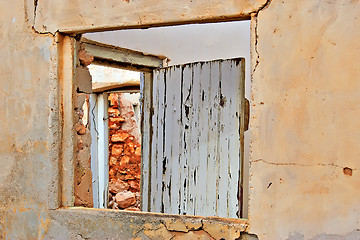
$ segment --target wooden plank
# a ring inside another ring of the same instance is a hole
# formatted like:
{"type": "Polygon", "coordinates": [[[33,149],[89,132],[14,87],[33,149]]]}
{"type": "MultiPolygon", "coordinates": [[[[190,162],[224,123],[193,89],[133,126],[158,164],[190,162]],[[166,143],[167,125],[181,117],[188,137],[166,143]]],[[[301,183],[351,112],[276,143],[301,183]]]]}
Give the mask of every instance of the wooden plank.
{"type": "Polygon", "coordinates": [[[151,127],[152,113],[151,109],[152,107],[152,95],[153,75],[148,73],[142,73],[141,76],[141,83],[140,85],[141,89],[140,94],[141,92],[141,134],[142,132],[141,141],[141,192],[140,190],[141,198],[141,211],[150,211],[150,190],[151,192],[150,184],[152,167],[151,164],[151,155],[152,131],[151,127]]]}
{"type": "Polygon", "coordinates": [[[181,184],[180,195],[180,214],[189,214],[188,209],[188,190],[189,186],[188,177],[188,166],[190,158],[190,149],[191,147],[189,143],[190,137],[190,119],[191,97],[191,89],[192,85],[191,84],[192,80],[190,76],[192,71],[190,65],[183,65],[182,68],[182,74],[181,78],[182,88],[182,96],[181,104],[182,102],[181,113],[182,124],[181,131],[181,146],[182,152],[179,169],[180,169],[180,180],[181,184]]]}
{"type": "Polygon", "coordinates": [[[128,64],[134,66],[154,68],[160,68],[163,66],[163,62],[166,57],[162,56],[158,56],[147,54],[141,52],[105,44],[83,38],[82,39],[81,46],[94,57],[95,61],[97,59],[104,60],[112,62],[120,62],[123,64],[128,64]]]}
{"type": "Polygon", "coordinates": [[[164,116],[163,120],[164,126],[164,146],[163,153],[164,151],[163,160],[163,203],[163,212],[171,212],[170,200],[171,198],[170,194],[171,178],[171,157],[172,141],[171,143],[172,137],[172,129],[173,116],[172,112],[173,96],[174,89],[172,85],[167,82],[167,79],[171,79],[171,73],[172,68],[169,68],[159,72],[164,76],[164,116]]]}
{"type": "Polygon", "coordinates": [[[164,150],[165,126],[165,121],[166,101],[166,96],[165,73],[161,73],[158,84],[158,95],[159,100],[158,105],[158,115],[159,113],[158,120],[158,155],[156,160],[157,162],[157,177],[158,175],[157,184],[157,195],[158,201],[156,202],[157,212],[164,212],[164,204],[162,200],[163,198],[165,186],[164,181],[164,171],[166,171],[166,159],[164,158],[164,154],[165,148],[164,150]]]}
{"type": "Polygon", "coordinates": [[[192,72],[192,77],[191,75],[192,83],[192,99],[190,111],[190,141],[189,143],[191,147],[190,150],[190,155],[188,173],[189,182],[188,207],[188,214],[195,215],[196,213],[196,202],[198,199],[198,186],[199,164],[199,106],[199,102],[200,82],[199,84],[200,72],[199,63],[191,64],[192,72]]]}
{"type": "Polygon", "coordinates": [[[151,167],[150,171],[151,176],[150,177],[151,181],[149,185],[150,185],[150,206],[149,211],[155,212],[159,212],[161,210],[155,206],[156,198],[159,190],[157,185],[159,180],[159,177],[157,173],[157,169],[158,165],[157,166],[158,146],[158,122],[159,116],[158,112],[159,92],[158,84],[160,76],[158,72],[153,72],[153,90],[152,94],[153,104],[153,110],[152,121],[150,127],[152,131],[151,138],[150,143],[151,141],[151,146],[150,165],[151,167]]]}
{"type": "Polygon", "coordinates": [[[227,217],[234,218],[238,217],[240,212],[238,208],[242,207],[239,204],[238,195],[240,190],[239,185],[241,174],[241,164],[243,160],[243,139],[242,141],[244,130],[241,126],[241,121],[244,121],[244,101],[244,74],[241,73],[244,68],[244,61],[239,59],[226,64],[230,64],[229,81],[223,81],[223,94],[229,99],[227,108],[230,118],[228,128],[234,130],[230,132],[229,141],[229,158],[228,181],[228,213],[227,217]]]}
{"type": "Polygon", "coordinates": [[[229,0],[201,0],[193,1],[163,0],[149,0],[127,1],[112,0],[102,1],[64,0],[60,1],[50,0],[37,1],[36,12],[36,16],[34,26],[37,31],[47,33],[49,32],[54,33],[58,30],[61,32],[72,33],[82,33],[92,31],[102,31],[118,29],[140,28],[158,26],[207,22],[213,22],[234,20],[249,19],[251,13],[256,12],[268,1],[264,0],[243,0],[239,1],[229,0]]]}
{"type": "Polygon", "coordinates": [[[105,93],[98,95],[97,106],[98,130],[98,144],[97,156],[99,176],[99,208],[107,208],[108,198],[109,169],[108,152],[108,110],[107,112],[108,106],[108,102],[107,98],[108,94],[105,93]]]}
{"type": "Polygon", "coordinates": [[[155,71],[153,88],[158,90],[153,92],[154,102],[154,111],[153,124],[156,128],[157,134],[152,136],[152,156],[157,162],[151,185],[157,190],[152,193],[153,209],[164,213],[227,217],[237,217],[239,206],[238,196],[241,177],[242,142],[243,126],[242,121],[244,85],[244,62],[239,59],[231,60],[196,63],[172,67],[155,71]]]}
{"type": "Polygon", "coordinates": [[[203,215],[207,215],[206,201],[207,197],[208,187],[207,183],[208,171],[207,167],[208,153],[208,140],[209,128],[208,123],[209,115],[208,113],[210,105],[209,99],[210,81],[210,75],[211,73],[210,64],[204,64],[202,63],[199,65],[200,69],[200,73],[199,82],[200,86],[198,95],[200,99],[199,102],[199,164],[199,171],[197,181],[198,181],[198,185],[197,189],[198,193],[197,197],[196,206],[197,211],[203,215]]]}
{"type": "Polygon", "coordinates": [[[230,122],[229,119],[229,113],[226,107],[230,104],[226,103],[230,100],[223,94],[225,82],[229,80],[229,69],[228,65],[221,61],[220,66],[219,89],[220,96],[219,103],[219,125],[220,123],[219,132],[219,140],[218,163],[218,197],[217,204],[218,216],[227,217],[227,208],[228,198],[227,200],[228,192],[228,178],[229,150],[229,135],[227,127],[230,122]]]}
{"type": "Polygon", "coordinates": [[[98,155],[98,132],[97,128],[98,124],[97,117],[97,110],[96,106],[97,100],[97,95],[95,94],[90,94],[90,114],[89,112],[90,117],[89,126],[90,124],[91,142],[91,147],[90,151],[91,159],[92,183],[93,195],[93,204],[94,208],[99,208],[99,174],[97,157],[98,155]]]}
{"type": "Polygon", "coordinates": [[[180,146],[181,138],[181,78],[182,71],[180,65],[175,67],[171,68],[171,81],[168,81],[167,86],[171,85],[173,90],[168,92],[169,95],[172,92],[173,95],[172,112],[173,117],[171,129],[172,133],[171,145],[172,149],[171,154],[171,165],[169,166],[171,169],[171,187],[170,191],[171,199],[170,197],[171,212],[179,214],[180,212],[180,190],[181,186],[180,179],[180,171],[179,167],[181,155],[181,150],[180,146]]]}
{"type": "Polygon", "coordinates": [[[217,216],[217,208],[218,184],[218,169],[217,171],[218,165],[217,161],[218,159],[218,148],[219,140],[218,136],[219,128],[219,118],[218,120],[219,112],[219,90],[218,92],[220,67],[219,61],[215,61],[210,63],[210,71],[211,69],[209,88],[209,104],[210,108],[208,114],[209,112],[208,129],[208,139],[207,150],[208,154],[207,161],[207,169],[208,173],[207,178],[207,187],[206,212],[205,212],[207,216],[217,216]]]}

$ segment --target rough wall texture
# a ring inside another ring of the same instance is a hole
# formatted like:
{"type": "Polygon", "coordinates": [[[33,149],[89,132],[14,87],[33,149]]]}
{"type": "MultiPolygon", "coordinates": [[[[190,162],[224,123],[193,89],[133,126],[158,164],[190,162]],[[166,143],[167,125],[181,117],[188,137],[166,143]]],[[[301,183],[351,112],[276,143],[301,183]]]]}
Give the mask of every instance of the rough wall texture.
{"type": "Polygon", "coordinates": [[[165,240],[184,240],[188,239],[215,240],[228,239],[251,240],[257,239],[248,235],[243,232],[247,225],[246,221],[235,219],[231,220],[215,218],[188,217],[177,215],[172,215],[123,211],[90,209],[80,209],[61,209],[50,212],[52,222],[44,239],[124,239],[140,240],[144,239],[165,240]]]}
{"type": "MultiPolygon", "coordinates": [[[[74,194],[75,200],[74,205],[76,206],[93,207],[92,180],[91,163],[91,157],[90,153],[91,143],[90,125],[91,123],[89,120],[89,95],[85,93],[77,93],[76,95],[77,103],[74,109],[76,113],[75,117],[77,118],[75,127],[76,133],[75,160],[74,158],[74,194]]],[[[91,80],[90,85],[91,87],[91,80]]]]}
{"type": "Polygon", "coordinates": [[[109,118],[109,203],[108,207],[114,209],[122,209],[140,211],[140,180],[141,146],[139,142],[139,134],[138,126],[134,117],[135,113],[131,102],[126,99],[122,93],[112,93],[109,95],[110,105],[108,110],[109,118]]]}
{"type": "Polygon", "coordinates": [[[11,239],[35,239],[44,233],[49,221],[46,209],[58,207],[58,138],[59,134],[58,129],[57,84],[56,73],[57,54],[56,43],[52,35],[34,33],[31,27],[34,12],[33,1],[5,1],[0,9],[0,133],[0,239],[6,238],[11,239]]]}
{"type": "Polygon", "coordinates": [[[357,60],[360,49],[360,20],[359,16],[360,2],[347,0],[322,2],[311,1],[274,0],[260,12],[253,29],[257,37],[252,43],[255,47],[254,52],[251,125],[251,152],[250,208],[249,213],[251,232],[258,234],[260,239],[360,239],[360,209],[358,201],[360,197],[360,163],[359,159],[360,113],[360,66],[357,60]],[[352,168],[352,176],[349,172],[345,167],[352,168]]]}
{"type": "MultiPolygon", "coordinates": [[[[273,0],[267,7],[260,11],[253,28],[255,38],[252,44],[254,51],[251,128],[252,140],[250,206],[250,231],[259,235],[261,239],[359,239],[360,208],[357,201],[360,196],[359,183],[359,143],[360,128],[358,118],[360,111],[358,104],[360,100],[360,66],[357,62],[360,45],[360,20],[357,14],[360,4],[358,0],[310,1],[273,0]]],[[[95,229],[99,230],[91,233],[96,237],[107,231],[115,236],[117,229],[126,236],[137,236],[135,232],[125,232],[130,229],[130,224],[115,222],[108,225],[91,220],[91,213],[47,211],[58,207],[58,165],[58,134],[57,59],[56,44],[52,35],[35,33],[31,26],[35,10],[32,1],[6,1],[6,7],[0,8],[0,57],[0,131],[0,238],[36,239],[42,236],[58,238],[65,236],[81,238],[95,229]],[[73,223],[78,220],[80,225],[73,223]]],[[[83,30],[90,27],[92,21],[79,20],[88,5],[80,5],[65,14],[61,9],[70,1],[40,1],[46,21],[52,22],[55,18],[52,14],[56,12],[72,17],[71,27],[83,30]]],[[[154,229],[149,234],[155,239],[160,239],[157,234],[170,238],[171,231],[164,229],[157,219],[147,228],[150,217],[137,226],[143,226],[141,236],[152,239],[145,232],[149,229],[154,229]]],[[[122,216],[125,220],[141,221],[140,216],[134,217],[122,216]]],[[[194,9],[186,20],[194,19],[198,10],[194,9]]],[[[114,11],[123,14],[125,7],[119,5],[114,11]]],[[[126,26],[142,24],[134,20],[126,26]]],[[[51,30],[57,30],[58,25],[51,23],[51,30]]],[[[97,218],[107,214],[96,213],[93,217],[97,218]]],[[[174,21],[185,20],[177,15],[174,21]]],[[[106,27],[113,28],[117,26],[107,23],[106,27]]],[[[37,26],[47,25],[40,20],[37,26]]],[[[162,22],[158,17],[153,22],[162,22]]],[[[218,230],[221,223],[215,223],[218,230]]]]}
{"type": "Polygon", "coordinates": [[[137,28],[146,26],[179,24],[192,21],[199,22],[210,22],[229,19],[236,19],[248,17],[251,12],[255,12],[265,4],[267,0],[186,0],[182,1],[174,0],[122,0],[94,1],[70,0],[57,1],[55,0],[37,0],[35,28],[39,31],[44,32],[54,32],[60,29],[62,32],[83,32],[90,29],[95,30],[127,28],[137,28]]]}

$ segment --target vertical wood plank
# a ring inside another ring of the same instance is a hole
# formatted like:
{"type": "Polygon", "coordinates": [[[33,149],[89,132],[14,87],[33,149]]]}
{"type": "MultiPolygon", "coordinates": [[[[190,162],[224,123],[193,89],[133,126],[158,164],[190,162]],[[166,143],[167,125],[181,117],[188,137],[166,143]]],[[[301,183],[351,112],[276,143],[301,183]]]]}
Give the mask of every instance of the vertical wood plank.
{"type": "Polygon", "coordinates": [[[219,93],[218,89],[219,83],[220,65],[219,61],[215,61],[210,63],[210,67],[211,73],[210,72],[209,94],[209,102],[210,110],[209,108],[208,133],[208,140],[207,149],[208,147],[207,168],[208,173],[207,180],[207,193],[206,206],[207,210],[206,212],[207,216],[217,216],[217,207],[218,185],[218,146],[219,140],[218,136],[219,128],[219,93]]]}
{"type": "Polygon", "coordinates": [[[228,154],[229,146],[229,131],[235,131],[230,129],[226,129],[229,123],[229,118],[226,106],[229,105],[227,97],[224,92],[224,87],[225,83],[229,78],[229,66],[221,61],[220,66],[219,91],[220,95],[219,102],[219,139],[219,146],[218,157],[219,155],[218,164],[219,165],[218,172],[218,203],[217,201],[218,215],[221,216],[227,216],[227,205],[228,201],[227,197],[228,189],[228,175],[229,153],[228,154]]]}
{"type": "Polygon", "coordinates": [[[166,89],[165,80],[166,80],[164,72],[160,72],[159,76],[158,87],[158,107],[157,132],[158,136],[157,147],[157,156],[155,159],[157,169],[156,172],[157,179],[156,180],[157,189],[155,198],[156,197],[157,199],[155,207],[157,212],[164,212],[164,204],[162,200],[163,198],[165,185],[164,182],[164,172],[166,169],[166,160],[164,157],[164,149],[165,127],[165,116],[166,104],[165,100],[166,96],[166,89]]]}
{"type": "Polygon", "coordinates": [[[98,124],[97,113],[97,109],[96,105],[97,101],[97,95],[95,94],[91,94],[90,97],[90,122],[91,144],[91,148],[90,152],[91,158],[92,183],[93,195],[93,203],[94,208],[99,208],[99,180],[98,159],[98,132],[97,128],[98,124]]]}
{"type": "Polygon", "coordinates": [[[108,99],[107,101],[108,94],[104,93],[98,95],[97,107],[98,129],[98,158],[99,184],[99,208],[107,208],[108,198],[109,166],[108,155],[109,157],[108,150],[108,136],[109,132],[107,116],[108,116],[108,99]]]}
{"type": "Polygon", "coordinates": [[[199,148],[200,142],[199,144],[200,127],[199,116],[200,111],[201,91],[201,85],[200,81],[201,73],[201,67],[202,63],[191,64],[192,70],[192,99],[191,114],[190,141],[191,147],[190,152],[189,175],[189,208],[190,214],[195,215],[198,211],[197,207],[199,199],[199,193],[200,189],[199,180],[199,167],[200,155],[199,148]]]}
{"type": "Polygon", "coordinates": [[[191,76],[191,69],[190,65],[183,65],[182,68],[182,74],[181,78],[182,86],[182,105],[181,112],[182,118],[182,125],[181,130],[182,134],[181,139],[181,143],[182,153],[180,163],[180,179],[181,185],[180,194],[180,198],[181,214],[189,214],[188,209],[188,190],[189,184],[188,179],[189,181],[188,174],[188,165],[190,157],[190,149],[191,147],[189,143],[190,137],[190,119],[191,97],[191,90],[192,86],[191,84],[192,80],[191,76]]]}
{"type": "Polygon", "coordinates": [[[153,75],[150,73],[141,73],[141,85],[140,83],[141,90],[141,131],[142,134],[141,141],[141,192],[140,190],[141,198],[141,211],[150,211],[151,181],[151,173],[152,169],[151,162],[151,144],[153,140],[151,135],[152,131],[151,124],[152,116],[152,110],[151,110],[153,103],[152,99],[153,81],[153,75]]]}
{"type": "Polygon", "coordinates": [[[151,211],[179,214],[227,217],[236,217],[240,207],[238,199],[241,180],[242,141],[243,127],[242,121],[244,84],[244,73],[243,60],[233,59],[189,64],[171,67],[154,72],[153,91],[153,98],[154,114],[152,118],[152,125],[154,132],[151,137],[151,190],[151,211]]]}
{"type": "Polygon", "coordinates": [[[180,166],[181,150],[180,148],[181,130],[181,75],[182,71],[180,66],[175,66],[177,67],[172,68],[171,79],[168,78],[168,86],[172,85],[171,86],[173,90],[168,92],[170,95],[172,91],[173,98],[172,111],[173,118],[172,123],[172,137],[171,141],[172,145],[171,158],[171,166],[169,166],[171,169],[171,189],[170,193],[171,195],[170,202],[171,208],[171,212],[175,214],[180,214],[180,190],[181,186],[180,181],[180,166]]]}
{"type": "Polygon", "coordinates": [[[151,181],[149,185],[150,187],[150,208],[149,210],[153,212],[159,212],[161,209],[157,208],[155,203],[160,200],[156,198],[159,190],[158,187],[159,182],[161,179],[157,173],[158,140],[158,120],[159,116],[158,112],[159,96],[159,90],[158,86],[160,75],[158,71],[154,71],[153,76],[153,90],[152,94],[153,104],[152,108],[153,110],[153,114],[151,118],[151,145],[150,166],[151,164],[150,172],[151,170],[150,177],[151,181]]]}
{"type": "Polygon", "coordinates": [[[244,66],[244,60],[234,60],[229,63],[230,69],[229,81],[224,84],[223,90],[224,94],[230,98],[227,109],[231,118],[229,124],[229,128],[234,130],[230,132],[229,149],[229,159],[228,184],[229,188],[227,197],[228,201],[228,217],[235,218],[239,216],[239,208],[241,207],[239,204],[238,195],[240,190],[239,187],[241,172],[241,164],[243,160],[243,135],[238,133],[244,133],[243,124],[240,123],[244,121],[243,113],[244,111],[243,99],[244,101],[244,74],[242,74],[244,66]]]}
{"type": "Polygon", "coordinates": [[[172,196],[171,195],[171,188],[170,190],[171,184],[171,161],[172,161],[171,157],[172,145],[173,145],[172,141],[172,137],[173,131],[172,132],[173,112],[172,113],[173,104],[174,86],[166,81],[171,81],[173,68],[168,68],[163,72],[164,78],[164,103],[165,101],[164,108],[164,145],[163,168],[164,166],[163,173],[163,212],[167,213],[171,212],[170,200],[172,196]]]}
{"type": "Polygon", "coordinates": [[[198,183],[197,192],[198,192],[196,204],[196,211],[203,214],[200,215],[207,215],[207,211],[206,202],[208,187],[207,183],[208,171],[207,167],[208,153],[208,147],[209,121],[209,113],[210,101],[209,103],[210,75],[211,70],[210,68],[210,64],[205,64],[201,63],[199,67],[200,67],[200,71],[199,82],[200,86],[198,96],[199,94],[199,112],[198,110],[199,118],[199,152],[198,175],[198,183]]]}

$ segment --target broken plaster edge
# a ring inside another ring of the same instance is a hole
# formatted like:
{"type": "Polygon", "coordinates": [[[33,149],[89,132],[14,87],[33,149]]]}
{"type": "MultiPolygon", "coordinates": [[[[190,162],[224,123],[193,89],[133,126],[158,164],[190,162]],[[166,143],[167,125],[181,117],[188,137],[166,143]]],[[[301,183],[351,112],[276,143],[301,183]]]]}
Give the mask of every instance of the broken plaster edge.
{"type": "Polygon", "coordinates": [[[85,213],[90,215],[95,214],[99,214],[99,213],[110,216],[122,215],[131,217],[144,216],[154,217],[158,217],[162,219],[189,220],[207,220],[216,222],[220,222],[226,224],[230,224],[242,226],[247,226],[249,222],[245,219],[229,218],[225,218],[212,216],[206,217],[194,215],[190,215],[168,214],[164,213],[146,212],[141,212],[121,210],[122,211],[110,209],[89,208],[81,207],[65,207],[63,208],[59,208],[54,210],[50,210],[51,212],[64,213],[74,213],[72,214],[80,213],[84,214],[85,213]]]}

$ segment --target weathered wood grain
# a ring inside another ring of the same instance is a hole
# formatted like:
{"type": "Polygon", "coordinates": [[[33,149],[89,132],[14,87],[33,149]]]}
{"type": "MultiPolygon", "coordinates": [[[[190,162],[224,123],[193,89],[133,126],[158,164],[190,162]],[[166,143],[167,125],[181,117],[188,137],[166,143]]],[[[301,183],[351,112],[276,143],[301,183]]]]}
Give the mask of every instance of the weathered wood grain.
{"type": "Polygon", "coordinates": [[[244,61],[240,59],[193,63],[166,68],[154,71],[153,92],[153,100],[154,114],[152,120],[152,128],[154,132],[150,139],[152,148],[150,159],[151,165],[151,184],[150,211],[179,214],[228,217],[236,218],[240,207],[238,197],[241,174],[242,149],[241,142],[243,135],[241,124],[243,113],[244,85],[244,61]]]}

